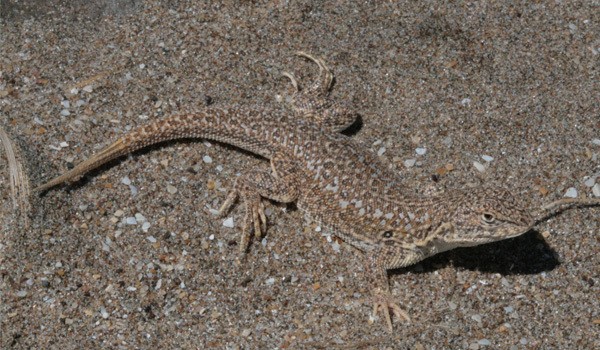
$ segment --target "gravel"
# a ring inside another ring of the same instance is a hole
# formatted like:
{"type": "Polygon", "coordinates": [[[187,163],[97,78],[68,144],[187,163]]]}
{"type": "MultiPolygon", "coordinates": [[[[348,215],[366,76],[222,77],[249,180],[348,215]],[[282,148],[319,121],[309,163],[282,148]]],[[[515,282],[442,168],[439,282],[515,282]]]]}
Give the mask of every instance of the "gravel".
{"type": "MultiPolygon", "coordinates": [[[[348,134],[362,143],[379,153],[399,175],[406,192],[422,194],[456,187],[503,186],[535,208],[576,190],[578,198],[600,196],[600,184],[585,181],[600,174],[598,37],[600,32],[600,13],[592,2],[473,2],[463,6],[454,2],[228,2],[133,0],[7,1],[0,12],[0,119],[11,139],[22,149],[22,160],[34,186],[68,169],[132,129],[171,114],[192,112],[205,106],[252,105],[278,112],[289,111],[275,96],[289,97],[292,88],[281,72],[293,73],[303,88],[309,87],[319,69],[291,53],[301,49],[324,59],[337,75],[332,97],[360,115],[361,121],[348,134]],[[427,155],[414,155],[421,147],[427,155]]],[[[33,194],[30,227],[16,218],[10,197],[5,156],[0,158],[2,192],[0,244],[0,349],[117,348],[312,349],[316,348],[599,349],[600,299],[600,224],[598,208],[578,208],[556,216],[522,236],[492,244],[449,251],[389,275],[393,294],[412,317],[410,325],[397,322],[391,335],[379,317],[370,323],[369,285],[364,278],[365,262],[361,254],[320,226],[292,207],[266,202],[271,212],[265,237],[252,237],[246,256],[240,254],[243,202],[228,213],[227,225],[210,212],[223,203],[238,174],[270,166],[262,159],[221,144],[185,140],[154,146],[101,167],[71,186],[56,188],[41,197],[33,194]]]]}

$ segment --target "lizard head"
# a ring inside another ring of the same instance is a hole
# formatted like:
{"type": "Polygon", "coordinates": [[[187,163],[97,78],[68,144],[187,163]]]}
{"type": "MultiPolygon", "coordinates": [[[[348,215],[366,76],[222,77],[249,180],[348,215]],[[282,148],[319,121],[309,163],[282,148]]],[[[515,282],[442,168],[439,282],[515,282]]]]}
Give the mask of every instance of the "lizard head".
{"type": "Polygon", "coordinates": [[[567,209],[574,207],[600,206],[600,199],[565,198],[547,204],[533,210],[523,201],[518,199],[505,189],[497,188],[489,188],[456,192],[446,198],[450,201],[449,206],[454,208],[448,221],[452,224],[446,229],[441,231],[434,240],[440,251],[457,247],[472,246],[515,237],[530,231],[534,226],[567,209]]]}
{"type": "Polygon", "coordinates": [[[519,236],[530,230],[536,222],[534,217],[526,205],[520,201],[507,190],[499,188],[481,188],[468,191],[457,191],[446,197],[449,202],[447,206],[455,209],[450,211],[450,216],[447,222],[451,224],[440,231],[434,240],[440,251],[451,249],[457,247],[473,246],[519,236]]]}

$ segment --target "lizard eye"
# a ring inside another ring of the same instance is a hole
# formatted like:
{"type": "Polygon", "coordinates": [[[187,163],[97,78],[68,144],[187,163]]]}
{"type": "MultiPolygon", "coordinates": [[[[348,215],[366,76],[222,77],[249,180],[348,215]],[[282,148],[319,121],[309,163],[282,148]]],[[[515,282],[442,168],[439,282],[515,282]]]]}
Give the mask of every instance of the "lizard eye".
{"type": "Polygon", "coordinates": [[[489,213],[484,213],[482,216],[482,220],[486,223],[492,224],[491,223],[495,222],[495,216],[489,213]]]}
{"type": "Polygon", "coordinates": [[[386,231],[383,233],[383,237],[386,238],[391,238],[393,236],[393,232],[391,231],[386,231]]]}

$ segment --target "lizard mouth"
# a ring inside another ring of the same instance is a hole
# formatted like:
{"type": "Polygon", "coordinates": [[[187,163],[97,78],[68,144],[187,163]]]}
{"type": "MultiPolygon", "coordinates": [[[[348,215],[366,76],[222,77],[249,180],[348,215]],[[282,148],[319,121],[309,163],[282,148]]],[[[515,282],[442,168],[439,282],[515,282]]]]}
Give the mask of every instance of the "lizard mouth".
{"type": "Polygon", "coordinates": [[[550,218],[559,214],[564,211],[572,208],[583,207],[587,207],[600,206],[600,199],[596,199],[588,198],[584,199],[576,198],[566,198],[557,200],[542,206],[540,208],[534,215],[534,224],[531,226],[534,226],[550,218]]]}

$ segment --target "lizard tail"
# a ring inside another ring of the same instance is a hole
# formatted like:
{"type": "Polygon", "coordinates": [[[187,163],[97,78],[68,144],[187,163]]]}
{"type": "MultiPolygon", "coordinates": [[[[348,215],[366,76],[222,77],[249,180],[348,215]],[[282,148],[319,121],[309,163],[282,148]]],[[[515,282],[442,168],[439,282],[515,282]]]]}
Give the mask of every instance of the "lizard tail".
{"type": "Polygon", "coordinates": [[[78,180],[83,175],[89,171],[96,168],[101,165],[106,163],[127,153],[129,148],[123,141],[123,139],[120,139],[115,142],[97,154],[94,155],[67,172],[39,186],[34,189],[35,192],[43,192],[53,187],[65,182],[73,182],[78,180]]]}
{"type": "Polygon", "coordinates": [[[267,158],[272,154],[264,131],[276,130],[280,123],[277,119],[269,122],[269,117],[253,110],[227,109],[218,109],[214,108],[200,113],[176,115],[154,122],[136,129],[120,138],[108,147],[79,164],[69,171],[34,189],[38,193],[63,183],[76,181],[86,173],[112,160],[150,145],[165,141],[184,138],[203,138],[230,144],[267,158]],[[261,120],[261,125],[248,123],[248,120],[261,120]]]}

